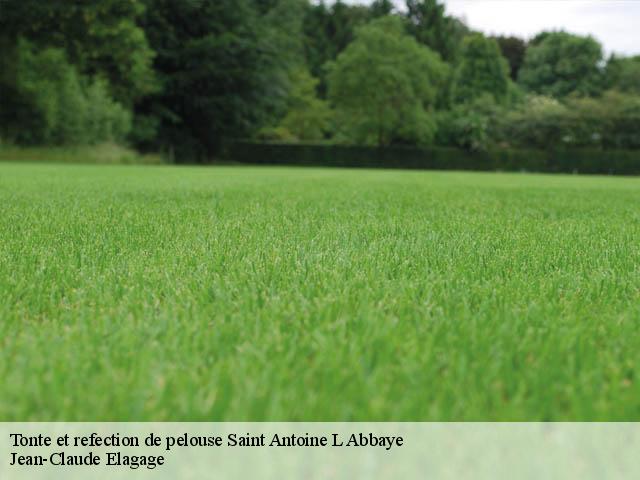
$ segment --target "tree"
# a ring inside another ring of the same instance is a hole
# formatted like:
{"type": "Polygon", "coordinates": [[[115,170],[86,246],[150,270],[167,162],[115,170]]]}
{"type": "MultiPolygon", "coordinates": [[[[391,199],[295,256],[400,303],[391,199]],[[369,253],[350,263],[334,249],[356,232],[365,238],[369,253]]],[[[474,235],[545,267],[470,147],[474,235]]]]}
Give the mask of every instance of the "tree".
{"type": "Polygon", "coordinates": [[[615,89],[623,92],[640,94],[640,56],[628,57],[623,57],[611,56],[607,64],[606,73],[606,86],[610,89],[615,89]]]}
{"type": "Polygon", "coordinates": [[[12,67],[11,97],[3,96],[0,105],[0,130],[3,137],[19,144],[76,145],[122,140],[129,130],[131,121],[129,112],[110,98],[106,82],[100,79],[92,80],[79,75],[76,68],[68,62],[65,51],[59,48],[38,48],[22,39],[15,48],[12,67]]]}
{"type": "Polygon", "coordinates": [[[305,68],[300,67],[291,71],[291,88],[288,100],[288,109],[285,115],[277,127],[264,129],[260,132],[260,136],[265,139],[274,140],[301,141],[314,141],[323,140],[330,127],[331,112],[326,102],[318,98],[316,90],[318,80],[312,77],[305,68]]]}
{"type": "Polygon", "coordinates": [[[509,71],[507,61],[502,55],[496,41],[481,34],[474,34],[465,38],[460,62],[455,74],[453,97],[456,102],[461,103],[471,101],[487,93],[497,101],[505,100],[509,90],[509,71]]]}
{"type": "Polygon", "coordinates": [[[154,65],[163,86],[162,92],[146,98],[136,106],[137,112],[159,131],[154,139],[142,142],[142,146],[176,152],[178,160],[207,159],[218,152],[225,138],[249,136],[269,117],[274,108],[271,95],[274,89],[287,89],[274,83],[278,76],[272,72],[282,67],[277,52],[280,43],[268,44],[273,37],[268,30],[268,22],[260,23],[256,5],[250,0],[209,0],[176,2],[172,0],[147,0],[148,4],[142,24],[152,46],[157,53],[154,65]]]}
{"type": "Polygon", "coordinates": [[[500,48],[502,55],[506,58],[509,63],[510,69],[510,76],[513,81],[517,81],[519,71],[522,65],[527,47],[526,42],[520,38],[512,36],[499,36],[494,38],[497,42],[500,48]]]}
{"type": "Polygon", "coordinates": [[[526,52],[524,62],[519,74],[518,81],[528,91],[559,98],[574,93],[581,95],[596,95],[601,92],[604,84],[603,59],[602,47],[594,38],[575,35],[560,31],[561,32],[548,32],[538,35],[526,52]]]}
{"type": "Polygon", "coordinates": [[[282,117],[289,105],[288,97],[297,79],[296,72],[305,68],[303,22],[308,4],[308,0],[271,0],[267,5],[265,0],[252,0],[263,3],[258,12],[261,16],[260,43],[262,51],[269,55],[271,66],[263,72],[265,76],[269,77],[265,83],[267,89],[264,93],[265,116],[261,123],[271,124],[282,117]]]}
{"type": "Polygon", "coordinates": [[[436,0],[406,0],[406,15],[409,22],[409,32],[420,42],[440,54],[443,59],[448,62],[455,62],[460,54],[463,37],[470,33],[468,28],[459,19],[445,15],[445,5],[436,0]]]}
{"type": "Polygon", "coordinates": [[[590,146],[602,148],[621,149],[640,149],[640,96],[627,94],[615,91],[610,91],[597,98],[568,98],[567,104],[570,115],[570,130],[568,134],[571,146],[590,146]]]}
{"type": "Polygon", "coordinates": [[[71,2],[56,0],[45,2],[38,0],[2,0],[2,14],[0,18],[0,34],[16,46],[19,38],[25,38],[39,48],[61,48],[70,62],[84,75],[100,76],[108,80],[111,92],[118,101],[130,106],[134,101],[151,92],[157,87],[152,68],[153,53],[142,30],[137,23],[144,11],[142,0],[105,0],[98,2],[90,0],[78,0],[71,2]]]}
{"type": "Polygon", "coordinates": [[[396,17],[383,17],[359,29],[353,43],[341,54],[330,68],[329,81],[329,97],[336,110],[337,122],[342,128],[343,139],[349,142],[382,146],[397,143],[429,144],[433,138],[436,123],[430,113],[442,84],[447,74],[447,67],[436,53],[417,43],[415,39],[405,34],[403,21],[396,17]]]}
{"type": "Polygon", "coordinates": [[[305,53],[310,72],[314,77],[319,79],[318,90],[322,98],[326,96],[326,66],[328,62],[333,61],[354,39],[355,30],[372,19],[384,14],[388,7],[387,2],[376,2],[371,8],[361,5],[348,5],[340,1],[335,2],[330,8],[323,0],[319,3],[309,6],[304,20],[305,46],[305,53]]]}
{"type": "Polygon", "coordinates": [[[611,91],[599,97],[568,97],[563,101],[550,97],[530,95],[528,101],[516,109],[495,118],[493,132],[496,139],[513,145],[539,149],[563,147],[609,149],[640,149],[640,96],[611,91]]]}
{"type": "Polygon", "coordinates": [[[558,100],[552,97],[536,95],[529,95],[526,102],[515,109],[509,111],[504,115],[496,118],[492,129],[493,135],[497,141],[510,145],[522,147],[543,149],[563,145],[563,139],[566,135],[566,120],[568,116],[568,108],[558,100]]]}

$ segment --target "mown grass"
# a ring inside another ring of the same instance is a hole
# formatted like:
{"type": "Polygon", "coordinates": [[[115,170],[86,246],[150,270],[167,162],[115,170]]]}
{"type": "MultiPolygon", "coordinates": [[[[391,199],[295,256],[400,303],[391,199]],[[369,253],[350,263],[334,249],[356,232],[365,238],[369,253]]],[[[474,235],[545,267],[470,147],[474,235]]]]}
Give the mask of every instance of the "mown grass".
{"type": "Polygon", "coordinates": [[[640,420],[640,180],[632,178],[313,169],[75,166],[0,164],[0,420],[640,420]]]}

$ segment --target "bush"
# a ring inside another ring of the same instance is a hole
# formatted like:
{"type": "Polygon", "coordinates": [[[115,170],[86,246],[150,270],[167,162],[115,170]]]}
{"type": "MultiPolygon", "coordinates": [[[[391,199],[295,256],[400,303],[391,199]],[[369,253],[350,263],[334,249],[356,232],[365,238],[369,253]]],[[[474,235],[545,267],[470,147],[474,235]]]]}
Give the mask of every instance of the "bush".
{"type": "Polygon", "coordinates": [[[439,112],[437,117],[438,123],[436,139],[438,145],[456,147],[471,151],[486,150],[491,144],[490,128],[496,117],[503,115],[503,107],[497,103],[491,94],[485,94],[470,102],[456,105],[450,109],[439,112]]]}
{"type": "Polygon", "coordinates": [[[330,129],[331,111],[327,103],[317,97],[316,90],[318,81],[312,77],[306,69],[294,69],[290,74],[292,86],[289,96],[288,111],[277,128],[280,132],[281,140],[295,139],[301,141],[316,141],[324,139],[330,129]]]}
{"type": "Polygon", "coordinates": [[[629,149],[640,148],[640,96],[611,91],[605,93],[600,99],[580,98],[569,99],[567,103],[570,114],[569,125],[572,145],[581,146],[591,146],[603,148],[618,148],[629,149]]]}
{"type": "Polygon", "coordinates": [[[521,107],[496,118],[490,135],[496,141],[519,147],[550,148],[640,149],[640,96],[611,92],[605,93],[601,98],[591,98],[569,97],[563,102],[545,96],[533,96],[521,107]]]}
{"type": "Polygon", "coordinates": [[[275,127],[265,127],[259,130],[257,134],[257,138],[262,141],[275,142],[295,142],[300,141],[290,130],[283,126],[277,126],[275,127]]]}
{"type": "Polygon", "coordinates": [[[552,146],[562,145],[563,139],[567,134],[564,125],[568,115],[568,110],[566,106],[551,97],[531,95],[525,103],[517,109],[508,111],[501,116],[496,118],[492,126],[491,137],[496,142],[520,147],[535,148],[545,148],[552,146]]]}
{"type": "Polygon", "coordinates": [[[488,126],[489,122],[488,117],[463,107],[458,106],[446,111],[438,113],[437,118],[437,128],[436,141],[439,145],[459,147],[460,148],[473,151],[486,149],[488,141],[488,126]]]}

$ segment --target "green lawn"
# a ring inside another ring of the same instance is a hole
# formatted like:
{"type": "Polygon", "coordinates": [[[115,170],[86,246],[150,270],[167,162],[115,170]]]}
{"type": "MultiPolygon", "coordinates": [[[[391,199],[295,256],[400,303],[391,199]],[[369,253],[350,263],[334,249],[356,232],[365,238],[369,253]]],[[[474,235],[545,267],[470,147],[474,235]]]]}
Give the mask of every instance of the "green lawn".
{"type": "Polygon", "coordinates": [[[0,163],[0,420],[640,420],[640,179],[630,178],[322,169],[26,165],[0,163]]]}

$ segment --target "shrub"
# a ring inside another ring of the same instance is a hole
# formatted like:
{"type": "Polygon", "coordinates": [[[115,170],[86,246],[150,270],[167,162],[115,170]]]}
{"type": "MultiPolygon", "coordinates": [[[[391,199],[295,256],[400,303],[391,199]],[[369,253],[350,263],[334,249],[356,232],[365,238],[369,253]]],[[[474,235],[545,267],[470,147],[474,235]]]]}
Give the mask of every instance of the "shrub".
{"type": "Polygon", "coordinates": [[[567,134],[564,124],[568,116],[568,110],[566,106],[551,97],[531,95],[526,102],[518,108],[505,112],[502,116],[496,117],[492,126],[491,137],[495,142],[522,147],[533,148],[546,148],[561,145],[567,134]]]}
{"type": "Polygon", "coordinates": [[[593,146],[603,148],[631,149],[640,148],[640,96],[612,91],[608,91],[600,99],[582,98],[573,98],[566,101],[570,112],[570,125],[573,145],[580,146],[593,146]]]}
{"type": "Polygon", "coordinates": [[[482,150],[486,148],[488,140],[488,118],[478,113],[462,107],[454,107],[453,109],[439,113],[437,117],[437,128],[436,141],[439,145],[448,146],[453,146],[468,150],[482,150]]]}
{"type": "Polygon", "coordinates": [[[281,126],[274,127],[265,127],[260,130],[257,134],[257,139],[264,141],[287,142],[295,142],[299,140],[294,134],[285,127],[281,126]]]}
{"type": "Polygon", "coordinates": [[[86,97],[88,101],[87,121],[90,131],[91,142],[94,143],[102,141],[122,141],[131,130],[132,126],[131,115],[124,107],[110,98],[108,92],[108,83],[102,79],[97,79],[86,89],[86,97]]]}
{"type": "Polygon", "coordinates": [[[612,91],[606,93],[600,98],[569,97],[563,102],[545,96],[531,96],[525,105],[494,119],[491,135],[495,141],[521,147],[550,149],[574,148],[619,149],[633,149],[640,148],[640,96],[625,94],[612,91]]]}
{"type": "Polygon", "coordinates": [[[490,128],[497,117],[503,114],[503,108],[497,104],[492,95],[485,94],[470,102],[453,106],[450,110],[443,111],[438,113],[438,128],[436,138],[438,145],[456,147],[471,151],[486,150],[491,144],[490,128]]]}
{"type": "MultiPolygon", "coordinates": [[[[293,70],[290,75],[292,87],[289,94],[288,111],[282,120],[278,129],[283,132],[287,131],[289,136],[301,141],[316,141],[324,139],[330,128],[331,112],[327,103],[317,97],[316,90],[318,81],[312,77],[307,70],[299,68],[293,70]]],[[[287,139],[281,136],[282,141],[287,139]]]]}

